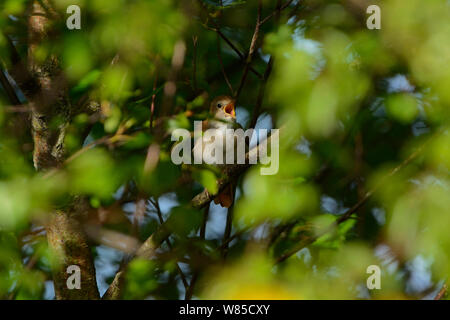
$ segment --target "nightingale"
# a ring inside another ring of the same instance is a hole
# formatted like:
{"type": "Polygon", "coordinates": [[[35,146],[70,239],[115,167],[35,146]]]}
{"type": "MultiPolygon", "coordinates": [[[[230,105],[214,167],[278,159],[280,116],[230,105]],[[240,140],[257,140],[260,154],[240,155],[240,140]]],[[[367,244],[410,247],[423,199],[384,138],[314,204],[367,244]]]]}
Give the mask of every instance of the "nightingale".
{"type": "MultiPolygon", "coordinates": [[[[222,142],[223,150],[223,159],[225,164],[227,148],[226,147],[226,129],[236,129],[241,127],[236,121],[235,101],[231,96],[222,95],[213,99],[210,105],[210,118],[202,122],[202,131],[211,130],[216,130],[215,137],[222,136],[223,138],[222,142]]],[[[215,203],[228,208],[232,205],[234,198],[234,189],[231,182],[223,191],[218,194],[214,200],[215,203]]],[[[205,149],[204,147],[206,143],[203,139],[199,139],[195,142],[193,150],[194,154],[198,153],[205,149]],[[203,144],[202,149],[198,148],[199,143],[203,144]]],[[[214,164],[222,170],[226,169],[226,165],[221,164],[214,164]]],[[[234,154],[236,159],[236,142],[234,145],[234,154]]],[[[203,159],[203,154],[198,156],[203,159]]]]}

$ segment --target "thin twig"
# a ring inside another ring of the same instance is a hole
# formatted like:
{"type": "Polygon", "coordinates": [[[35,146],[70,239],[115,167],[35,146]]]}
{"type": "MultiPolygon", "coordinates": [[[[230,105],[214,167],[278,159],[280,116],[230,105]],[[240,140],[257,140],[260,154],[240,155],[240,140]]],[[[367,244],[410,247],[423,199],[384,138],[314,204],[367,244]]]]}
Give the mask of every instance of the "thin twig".
{"type": "Polygon", "coordinates": [[[171,68],[169,72],[168,77],[163,89],[164,93],[164,98],[162,104],[162,108],[160,114],[162,116],[166,116],[171,114],[173,100],[177,90],[176,82],[178,77],[178,74],[182,67],[184,63],[186,52],[186,46],[184,40],[180,40],[175,43],[172,58],[171,64],[171,68]]]}
{"type": "Polygon", "coordinates": [[[275,15],[280,13],[281,11],[290,6],[290,5],[293,1],[294,0],[289,0],[277,10],[275,11],[270,14],[260,22],[261,25],[265,23],[275,16],[275,15]]]}
{"type": "Polygon", "coordinates": [[[11,66],[8,70],[9,75],[13,78],[15,82],[20,89],[27,98],[28,100],[37,94],[39,90],[39,86],[36,79],[32,75],[26,66],[26,61],[23,61],[18,51],[11,38],[4,32],[2,33],[7,41],[10,56],[11,66]]]}
{"type": "Polygon", "coordinates": [[[434,299],[435,300],[440,300],[446,295],[448,288],[446,284],[445,283],[434,299]]]}
{"type": "MultiPolygon", "coordinates": [[[[130,138],[129,136],[121,134],[113,134],[115,135],[105,136],[94,141],[88,144],[73,154],[62,163],[62,165],[65,165],[71,162],[92,148],[101,145],[106,145],[120,141],[124,141],[130,138]]],[[[44,174],[44,178],[49,178],[53,176],[58,172],[59,168],[57,167],[48,171],[44,174]]]]}
{"type": "Polygon", "coordinates": [[[214,28],[209,29],[212,30],[216,32],[230,47],[238,56],[241,60],[244,60],[244,54],[233,44],[231,40],[226,37],[220,29],[214,28]]]}
{"type": "Polygon", "coordinates": [[[252,38],[248,53],[246,59],[246,63],[244,69],[239,86],[236,93],[234,97],[237,100],[245,84],[246,79],[250,68],[250,65],[252,61],[254,53],[256,50],[257,42],[260,30],[261,23],[262,1],[263,0],[258,0],[258,4],[257,19],[255,29],[252,38]]]}
{"type": "MultiPolygon", "coordinates": [[[[244,55],[232,42],[223,32],[216,28],[207,28],[210,30],[217,32],[217,33],[229,46],[238,56],[243,62],[245,60],[245,56],[244,55]]],[[[260,79],[263,77],[262,74],[252,67],[250,65],[250,71],[254,74],[260,79]]]]}
{"type": "Polygon", "coordinates": [[[206,228],[209,215],[209,206],[207,206],[204,211],[203,218],[202,227],[201,225],[200,234],[200,238],[203,240],[205,240],[206,232],[206,228]]]}
{"type": "MultiPolygon", "coordinates": [[[[249,128],[253,128],[256,126],[257,120],[261,112],[262,105],[266,87],[268,79],[272,71],[274,60],[273,54],[271,56],[267,66],[262,79],[261,78],[261,82],[256,102],[255,107],[253,111],[252,119],[250,123],[249,128]]],[[[277,24],[279,23],[281,10],[281,0],[277,0],[276,7],[276,20],[277,24]]]]}
{"type": "Polygon", "coordinates": [[[239,231],[236,231],[233,235],[227,238],[226,241],[223,242],[219,248],[221,250],[222,250],[227,246],[234,240],[242,235],[251,229],[250,227],[246,227],[239,231]]]}
{"type": "Polygon", "coordinates": [[[3,70],[0,70],[0,82],[4,89],[10,101],[13,105],[19,105],[21,104],[19,99],[14,88],[7,77],[3,70]]]}
{"type": "MultiPolygon", "coordinates": [[[[199,276],[199,272],[197,270],[192,276],[190,284],[185,294],[185,300],[191,300],[195,286],[199,276]]],[[[204,210],[202,225],[200,229],[200,239],[205,240],[206,231],[206,227],[209,214],[209,207],[211,206],[207,206],[204,210]]]]}
{"type": "Polygon", "coordinates": [[[24,104],[20,105],[16,105],[8,106],[3,107],[3,111],[9,113],[27,113],[31,112],[31,108],[29,104],[24,104]]]}
{"type": "MultiPolygon", "coordinates": [[[[222,52],[221,46],[221,42],[219,33],[216,33],[217,39],[217,50],[218,58],[221,68],[222,73],[232,96],[234,95],[234,91],[226,73],[222,57],[221,50],[222,52]]],[[[219,21],[216,25],[217,30],[220,31],[221,21],[220,22],[220,17],[219,15],[218,21],[219,21]]],[[[220,0],[220,6],[224,6],[222,0],[220,0]]]]}
{"type": "Polygon", "coordinates": [[[144,218],[146,210],[146,204],[144,196],[140,195],[137,200],[135,204],[135,211],[133,215],[132,228],[133,237],[138,238],[139,234],[139,225],[143,218],[144,218]]]}
{"type": "Polygon", "coordinates": [[[197,74],[196,76],[197,70],[197,50],[198,38],[197,36],[193,36],[193,73],[192,77],[193,89],[194,92],[197,92],[197,74]]]}
{"type": "MultiPolygon", "coordinates": [[[[164,221],[158,199],[155,199],[155,202],[150,199],[149,201],[151,202],[153,206],[156,210],[160,224],[160,225],[164,225],[164,221]]],[[[185,276],[179,265],[177,261],[175,264],[183,284],[186,290],[187,290],[188,286],[189,286],[185,276]]],[[[170,249],[172,250],[173,246],[170,240],[170,238],[166,238],[165,241],[170,249]]]]}
{"type": "Polygon", "coordinates": [[[234,208],[234,207],[234,203],[228,208],[226,224],[221,248],[222,250],[222,256],[224,260],[227,256],[228,250],[229,239],[231,238],[232,225],[234,208]]]}
{"type": "MultiPolygon", "coordinates": [[[[244,55],[232,42],[217,26],[213,27],[208,26],[206,25],[202,25],[207,29],[216,32],[228,45],[238,56],[241,61],[245,61],[245,57],[244,55]]],[[[260,79],[262,79],[262,74],[252,67],[250,65],[250,71],[254,74],[260,79]]]]}
{"type": "Polygon", "coordinates": [[[151,112],[150,117],[150,132],[154,131],[153,130],[153,122],[155,110],[156,93],[158,77],[158,61],[156,60],[157,61],[155,65],[154,79],[153,86],[153,91],[151,99],[150,112],[151,112]]]}
{"type": "Polygon", "coordinates": [[[217,47],[218,57],[221,68],[221,70],[227,85],[230,91],[231,95],[234,95],[234,91],[226,73],[223,61],[222,59],[221,50],[220,38],[218,34],[217,35],[217,47]]]}
{"type": "Polygon", "coordinates": [[[249,128],[254,128],[256,125],[259,116],[261,112],[263,100],[267,83],[267,81],[271,73],[273,65],[274,60],[273,56],[271,56],[268,63],[267,67],[260,85],[256,102],[255,107],[253,111],[252,118],[250,123],[249,128]]]}
{"type": "Polygon", "coordinates": [[[99,145],[106,144],[124,139],[128,138],[128,136],[124,135],[117,135],[116,134],[109,136],[105,136],[94,141],[88,144],[82,148],[80,149],[68,158],[66,159],[64,163],[66,164],[72,162],[74,159],[79,157],[79,156],[87,151],[92,148],[99,145]]]}
{"type": "MultiPolygon", "coordinates": [[[[28,261],[25,266],[25,270],[28,271],[32,270],[39,260],[40,256],[37,252],[34,252],[30,257],[28,261]]],[[[12,291],[8,297],[8,300],[14,300],[16,297],[20,289],[23,285],[23,279],[19,280],[16,286],[16,289],[12,291]]]]}

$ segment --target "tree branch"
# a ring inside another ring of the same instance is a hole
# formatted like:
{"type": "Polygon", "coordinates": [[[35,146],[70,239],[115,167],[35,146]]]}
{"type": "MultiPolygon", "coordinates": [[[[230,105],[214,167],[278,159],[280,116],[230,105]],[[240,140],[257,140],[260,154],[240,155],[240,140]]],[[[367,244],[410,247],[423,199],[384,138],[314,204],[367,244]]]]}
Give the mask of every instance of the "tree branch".
{"type": "Polygon", "coordinates": [[[161,244],[170,235],[165,225],[161,225],[158,230],[149,237],[140,247],[136,252],[134,256],[127,260],[129,261],[123,264],[123,265],[116,274],[113,280],[108,289],[101,299],[105,300],[114,300],[122,298],[125,282],[126,270],[129,264],[136,259],[150,259],[154,257],[157,249],[161,244]]]}
{"type": "Polygon", "coordinates": [[[224,230],[224,234],[221,247],[222,255],[223,259],[225,259],[228,253],[228,249],[229,239],[231,238],[232,224],[234,214],[234,202],[228,209],[226,221],[226,225],[224,230]]]}
{"type": "Polygon", "coordinates": [[[14,88],[13,87],[10,82],[3,70],[0,70],[0,82],[4,89],[10,101],[13,105],[19,105],[21,104],[19,98],[18,98],[14,88]]]}
{"type": "MultiPolygon", "coordinates": [[[[153,202],[150,198],[150,201],[156,210],[160,224],[161,225],[165,224],[163,218],[158,199],[157,199],[154,201],[153,202]]],[[[187,291],[188,285],[188,284],[185,276],[178,263],[177,261],[176,263],[176,267],[181,279],[184,286],[187,291]]],[[[166,238],[165,241],[170,249],[174,248],[169,238],[166,238]]]]}
{"type": "MultiPolygon", "coordinates": [[[[206,25],[204,25],[205,28],[212,31],[216,32],[228,45],[238,56],[241,61],[245,61],[245,57],[244,55],[232,42],[220,29],[216,24],[214,28],[206,25]]],[[[257,70],[250,66],[250,71],[253,73],[261,80],[262,76],[257,70]]],[[[204,8],[203,8],[203,9],[207,10],[204,8]]]]}
{"type": "MultiPolygon", "coordinates": [[[[190,284],[186,291],[185,296],[185,300],[191,300],[194,290],[196,284],[199,276],[199,272],[198,270],[193,273],[190,284]]],[[[203,220],[202,221],[202,225],[200,229],[200,239],[205,240],[206,231],[206,227],[209,214],[209,205],[204,208],[203,220]]]]}
{"type": "Polygon", "coordinates": [[[230,91],[231,95],[234,95],[234,91],[226,73],[224,65],[222,58],[221,51],[221,47],[219,34],[217,34],[217,47],[218,57],[221,68],[221,70],[227,85],[230,91]]]}
{"type": "Polygon", "coordinates": [[[434,299],[435,300],[440,300],[446,295],[448,288],[446,284],[444,284],[441,289],[438,293],[434,299]]]}
{"type": "Polygon", "coordinates": [[[263,0],[258,0],[257,20],[254,32],[252,38],[248,53],[246,59],[246,63],[244,69],[239,86],[235,95],[235,99],[237,100],[238,99],[243,88],[248,74],[253,57],[255,51],[260,30],[261,23],[262,1],[263,0]]]}
{"type": "Polygon", "coordinates": [[[250,123],[249,128],[254,128],[256,125],[259,116],[261,112],[264,97],[265,91],[267,85],[267,81],[271,73],[273,66],[274,59],[272,55],[269,61],[267,67],[260,85],[256,102],[255,107],[253,110],[252,118],[250,123]]]}
{"type": "MultiPolygon", "coordinates": [[[[261,82],[254,110],[253,111],[252,118],[250,123],[249,128],[253,128],[256,126],[257,120],[261,112],[262,105],[266,87],[268,79],[272,71],[274,60],[273,54],[271,56],[267,66],[262,79],[261,78],[261,82]]],[[[276,7],[276,13],[277,23],[279,23],[281,10],[281,0],[277,0],[276,7]]]]}
{"type": "Polygon", "coordinates": [[[278,14],[285,9],[290,6],[290,5],[293,1],[294,0],[290,0],[285,3],[285,4],[281,6],[275,11],[268,15],[266,18],[262,19],[261,24],[261,25],[265,23],[271,19],[276,15],[278,14]]]}

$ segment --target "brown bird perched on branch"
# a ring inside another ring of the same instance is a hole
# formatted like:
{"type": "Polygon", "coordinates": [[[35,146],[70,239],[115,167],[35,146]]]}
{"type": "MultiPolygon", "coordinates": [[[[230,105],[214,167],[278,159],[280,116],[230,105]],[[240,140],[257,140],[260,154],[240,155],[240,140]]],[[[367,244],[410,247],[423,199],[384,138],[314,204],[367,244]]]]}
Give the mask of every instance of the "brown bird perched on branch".
{"type": "MultiPolygon", "coordinates": [[[[223,150],[223,159],[225,163],[227,148],[225,148],[226,144],[226,129],[234,129],[241,128],[239,124],[236,122],[235,99],[225,95],[216,97],[210,104],[210,110],[211,118],[202,122],[202,130],[205,131],[211,129],[216,131],[215,136],[219,136],[222,134],[223,138],[222,142],[223,150]]],[[[222,192],[217,195],[214,201],[215,203],[227,208],[232,205],[234,198],[234,186],[230,183],[222,192]]],[[[203,159],[204,155],[198,153],[203,151],[205,146],[208,142],[202,138],[196,141],[193,149],[194,155],[197,153],[198,158],[203,159]]],[[[222,170],[226,168],[224,164],[215,164],[222,170]]],[[[236,142],[234,145],[234,155],[236,159],[236,142]]]]}

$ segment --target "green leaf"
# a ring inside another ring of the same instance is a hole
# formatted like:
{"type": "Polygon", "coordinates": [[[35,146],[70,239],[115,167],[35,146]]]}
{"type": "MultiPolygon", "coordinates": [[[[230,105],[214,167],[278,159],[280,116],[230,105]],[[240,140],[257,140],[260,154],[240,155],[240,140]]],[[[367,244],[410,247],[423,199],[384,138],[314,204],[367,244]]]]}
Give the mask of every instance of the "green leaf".
{"type": "Polygon", "coordinates": [[[217,194],[218,190],[217,179],[216,175],[211,171],[209,170],[200,170],[194,172],[194,179],[204,186],[208,191],[209,193],[213,194],[217,194]]]}
{"type": "Polygon", "coordinates": [[[201,224],[202,216],[201,212],[190,207],[179,206],[172,209],[170,216],[167,221],[167,225],[168,229],[179,235],[183,236],[187,236],[192,232],[198,230],[201,224]]]}
{"type": "MultiPolygon", "coordinates": [[[[332,249],[338,248],[343,244],[347,237],[349,233],[356,223],[356,215],[352,215],[352,218],[340,223],[334,231],[328,232],[316,240],[313,245],[317,247],[332,249]]],[[[329,222],[321,221],[318,232],[322,232],[319,230],[327,230],[329,226],[331,226],[333,222],[337,220],[339,216],[329,214],[320,216],[329,222]]]]}
{"type": "Polygon", "coordinates": [[[134,259],[129,265],[127,270],[126,281],[126,287],[124,295],[125,299],[142,299],[146,297],[152,291],[157,288],[157,284],[155,272],[156,270],[156,266],[154,262],[149,260],[139,259],[134,259]]]}

